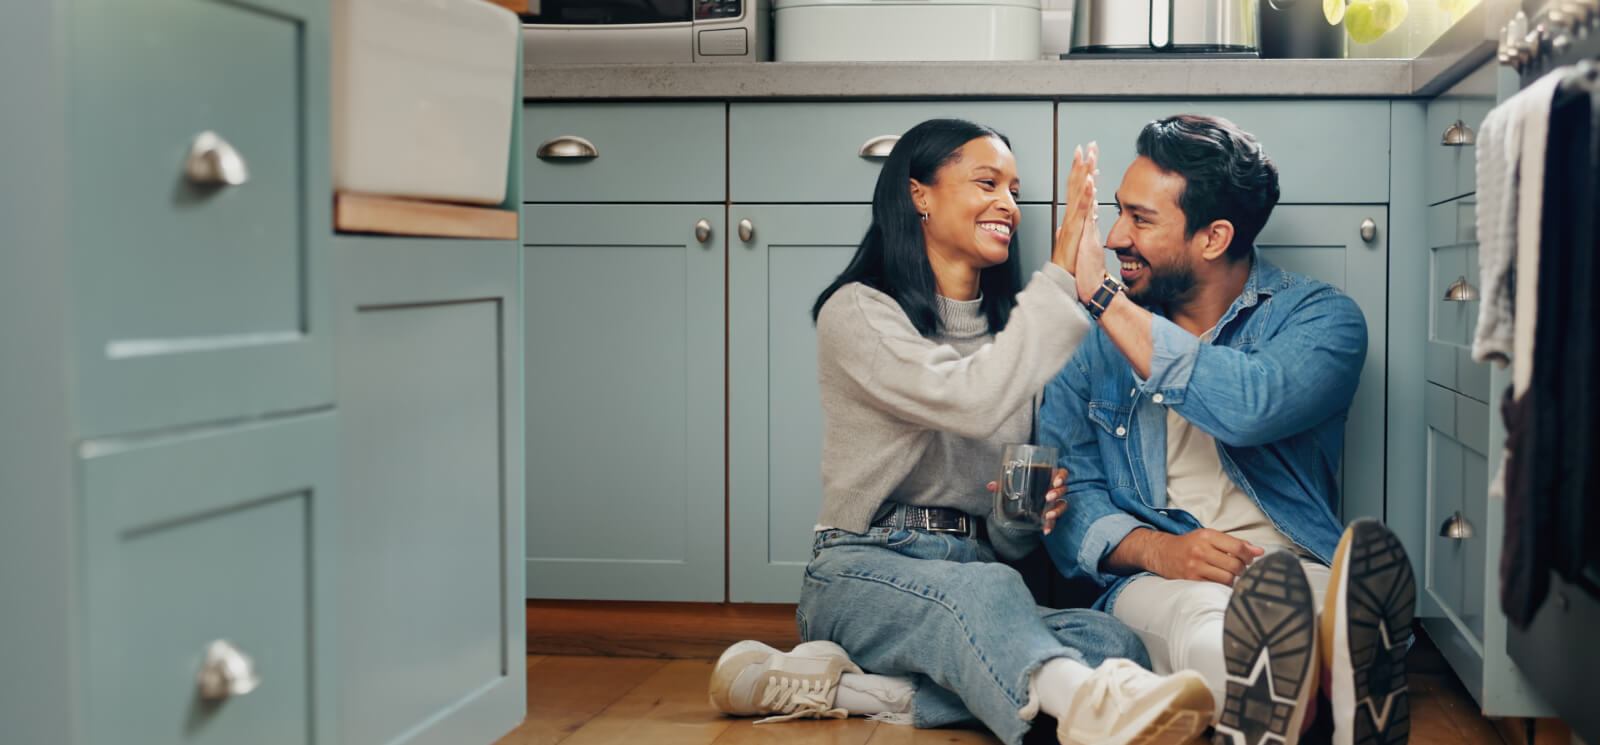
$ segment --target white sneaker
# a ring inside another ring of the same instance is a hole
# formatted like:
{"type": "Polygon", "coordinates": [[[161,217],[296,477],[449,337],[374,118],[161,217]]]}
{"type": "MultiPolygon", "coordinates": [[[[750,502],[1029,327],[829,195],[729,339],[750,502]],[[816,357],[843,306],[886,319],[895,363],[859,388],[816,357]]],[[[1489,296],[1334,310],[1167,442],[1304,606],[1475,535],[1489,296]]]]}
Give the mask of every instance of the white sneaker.
{"type": "Polygon", "coordinates": [[[817,641],[802,643],[786,654],[759,641],[748,640],[735,643],[723,653],[715,665],[710,681],[709,692],[711,705],[723,713],[741,716],[768,714],[757,724],[801,718],[846,718],[846,710],[834,707],[838,683],[843,672],[862,673],[842,648],[830,641],[817,641]]]}
{"type": "Polygon", "coordinates": [[[1136,742],[1142,745],[1174,745],[1188,742],[1200,734],[1211,721],[1215,700],[1200,673],[1187,670],[1164,676],[1155,674],[1126,659],[1110,659],[1102,663],[1074,695],[1068,717],[1058,723],[1058,740],[1063,745],[1120,745],[1136,742]]]}

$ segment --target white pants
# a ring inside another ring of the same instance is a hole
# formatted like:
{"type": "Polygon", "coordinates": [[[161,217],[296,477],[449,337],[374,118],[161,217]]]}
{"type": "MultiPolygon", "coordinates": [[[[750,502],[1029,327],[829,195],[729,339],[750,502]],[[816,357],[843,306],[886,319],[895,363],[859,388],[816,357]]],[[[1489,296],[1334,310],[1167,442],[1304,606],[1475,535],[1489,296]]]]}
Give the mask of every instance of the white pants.
{"type": "MultiPolygon", "coordinates": [[[[1201,673],[1212,690],[1219,717],[1223,708],[1226,685],[1223,645],[1223,623],[1232,588],[1215,582],[1187,580],[1172,580],[1151,575],[1137,578],[1128,583],[1116,598],[1112,614],[1132,629],[1146,645],[1155,672],[1163,675],[1187,668],[1201,673]]],[[[1314,561],[1302,560],[1318,615],[1322,612],[1331,569],[1314,561]]]]}

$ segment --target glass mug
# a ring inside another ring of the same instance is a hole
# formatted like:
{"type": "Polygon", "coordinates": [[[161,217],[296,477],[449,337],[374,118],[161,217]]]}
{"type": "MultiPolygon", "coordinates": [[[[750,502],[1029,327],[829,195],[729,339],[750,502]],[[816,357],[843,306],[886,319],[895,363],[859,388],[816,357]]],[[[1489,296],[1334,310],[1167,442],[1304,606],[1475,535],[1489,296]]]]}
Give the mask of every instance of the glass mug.
{"type": "Polygon", "coordinates": [[[1024,444],[1008,444],[1003,447],[1001,470],[995,494],[994,519],[1006,527],[1016,530],[1041,529],[1047,493],[1050,489],[1057,459],[1057,448],[1024,444]]]}

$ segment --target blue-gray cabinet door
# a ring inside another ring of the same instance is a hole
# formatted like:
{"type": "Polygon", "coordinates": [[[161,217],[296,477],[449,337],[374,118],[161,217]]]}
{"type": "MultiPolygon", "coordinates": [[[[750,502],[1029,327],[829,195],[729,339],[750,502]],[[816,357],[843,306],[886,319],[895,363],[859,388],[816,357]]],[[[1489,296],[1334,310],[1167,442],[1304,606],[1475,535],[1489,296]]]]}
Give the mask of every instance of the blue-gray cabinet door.
{"type": "Polygon", "coordinates": [[[226,428],[191,430],[160,437],[89,441],[80,447],[81,506],[85,588],[79,631],[85,640],[81,735],[85,743],[181,743],[185,745],[321,745],[337,742],[335,603],[340,602],[334,563],[338,539],[337,482],[338,444],[335,414],[323,412],[226,428]],[[218,698],[203,697],[196,681],[216,641],[225,640],[249,659],[260,686],[218,698]]]}
{"type": "Polygon", "coordinates": [[[266,0],[244,4],[189,0],[73,2],[71,116],[72,253],[78,434],[93,437],[208,422],[332,403],[333,375],[326,268],[330,225],[328,157],[328,9],[323,0],[266,0]],[[207,131],[241,159],[239,184],[206,183],[187,169],[207,131]]]}
{"type": "Polygon", "coordinates": [[[524,257],[527,456],[527,597],[721,602],[724,598],[724,394],[726,209],[724,205],[555,205],[527,204],[524,257]]]}
{"type": "MultiPolygon", "coordinates": [[[[1337,513],[1345,523],[1364,516],[1385,518],[1385,379],[1387,359],[1387,287],[1388,267],[1387,208],[1383,205],[1279,205],[1256,241],[1261,255],[1281,268],[1329,283],[1355,300],[1365,316],[1368,329],[1368,351],[1346,425],[1344,453],[1341,464],[1341,502],[1337,513]],[[1373,239],[1363,239],[1362,225],[1370,219],[1373,239]]],[[[1401,495],[1393,498],[1416,499],[1415,495],[1401,495]]]]}
{"type": "Polygon", "coordinates": [[[523,598],[523,501],[521,367],[520,247],[517,242],[342,236],[334,241],[338,309],[342,524],[339,558],[343,607],[339,639],[343,745],[488,744],[521,723],[526,710],[525,617],[523,598]]]}
{"type": "MultiPolygon", "coordinates": [[[[822,426],[817,376],[815,328],[809,312],[819,293],[844,269],[870,224],[870,205],[732,205],[728,220],[736,233],[729,238],[729,599],[734,602],[796,603],[822,500],[821,448],[822,426]],[[748,220],[752,239],[742,241],[736,229],[748,220]]],[[[1026,278],[1048,259],[1053,231],[1051,205],[1023,205],[1018,249],[1026,278]]]]}

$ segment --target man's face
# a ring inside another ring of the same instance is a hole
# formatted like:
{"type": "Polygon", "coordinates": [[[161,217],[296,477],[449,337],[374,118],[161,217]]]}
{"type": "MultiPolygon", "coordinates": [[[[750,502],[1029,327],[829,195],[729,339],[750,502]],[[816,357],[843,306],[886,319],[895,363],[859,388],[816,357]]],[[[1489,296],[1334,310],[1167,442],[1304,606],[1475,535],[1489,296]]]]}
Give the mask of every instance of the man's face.
{"type": "Polygon", "coordinates": [[[1128,168],[1116,194],[1118,217],[1106,238],[1106,247],[1115,251],[1120,261],[1122,280],[1131,299],[1145,306],[1168,306],[1182,302],[1190,296],[1196,284],[1190,241],[1185,238],[1186,217],[1179,207],[1178,201],[1186,182],[1181,175],[1163,170],[1147,157],[1139,156],[1128,168]]]}

